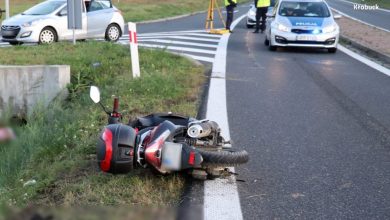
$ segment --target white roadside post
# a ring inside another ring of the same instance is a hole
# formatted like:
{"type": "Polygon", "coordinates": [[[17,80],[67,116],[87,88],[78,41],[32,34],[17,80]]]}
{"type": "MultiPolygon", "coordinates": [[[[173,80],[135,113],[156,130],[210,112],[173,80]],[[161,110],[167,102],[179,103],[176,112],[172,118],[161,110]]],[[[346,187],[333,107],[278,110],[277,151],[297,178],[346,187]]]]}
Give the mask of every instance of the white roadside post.
{"type": "Polygon", "coordinates": [[[130,50],[132,62],[132,68],[133,78],[140,77],[139,57],[138,49],[137,34],[136,28],[136,24],[131,22],[128,22],[128,27],[130,46],[130,50]]]}
{"type": "Polygon", "coordinates": [[[10,18],[9,17],[9,0],[5,0],[5,7],[6,13],[5,11],[6,15],[6,19],[10,18]]]}

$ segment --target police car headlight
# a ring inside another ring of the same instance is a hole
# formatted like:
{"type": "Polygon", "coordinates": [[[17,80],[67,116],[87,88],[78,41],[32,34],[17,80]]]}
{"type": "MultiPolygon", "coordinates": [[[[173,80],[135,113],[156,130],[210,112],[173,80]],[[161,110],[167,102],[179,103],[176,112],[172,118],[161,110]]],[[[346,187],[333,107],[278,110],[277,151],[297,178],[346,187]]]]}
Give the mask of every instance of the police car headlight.
{"type": "Polygon", "coordinates": [[[323,29],[323,33],[330,33],[336,31],[337,27],[337,26],[333,24],[324,28],[323,29]]]}
{"type": "Polygon", "coordinates": [[[291,30],[286,26],[282,24],[278,23],[277,22],[276,26],[278,30],[286,32],[289,32],[291,30]]]}
{"type": "Polygon", "coordinates": [[[252,10],[249,11],[249,16],[256,16],[256,12],[252,10]]]}

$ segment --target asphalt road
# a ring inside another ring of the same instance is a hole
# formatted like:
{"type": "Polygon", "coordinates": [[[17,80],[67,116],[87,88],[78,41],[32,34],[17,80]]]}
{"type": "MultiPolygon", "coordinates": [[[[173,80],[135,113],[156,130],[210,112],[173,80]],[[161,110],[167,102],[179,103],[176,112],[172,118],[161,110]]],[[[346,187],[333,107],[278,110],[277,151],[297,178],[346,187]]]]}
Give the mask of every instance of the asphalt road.
{"type": "MultiPolygon", "coordinates": [[[[335,54],[330,54],[322,50],[301,50],[293,49],[271,52],[263,45],[264,35],[250,33],[243,20],[234,31],[229,41],[227,64],[227,99],[230,133],[235,147],[244,148],[251,154],[251,160],[247,165],[237,168],[239,192],[244,219],[390,219],[390,127],[390,78],[362,63],[353,59],[340,51],[335,54]]],[[[168,22],[138,25],[139,33],[203,29],[205,15],[202,14],[168,22]]],[[[194,190],[186,198],[197,207],[202,203],[201,193],[194,190]]],[[[241,7],[235,18],[248,11],[241,7]]],[[[199,189],[199,181],[195,188],[199,189]]]]}
{"type": "Polygon", "coordinates": [[[341,11],[341,12],[358,19],[365,22],[382,28],[390,31],[390,11],[378,10],[355,10],[354,8],[354,4],[349,2],[338,0],[326,0],[329,5],[335,9],[341,11]]]}
{"type": "Polygon", "coordinates": [[[323,50],[292,49],[269,52],[263,43],[264,35],[256,35],[247,30],[242,21],[229,40],[227,72],[227,100],[230,131],[235,146],[245,148],[251,155],[250,163],[236,169],[242,182],[238,183],[244,219],[390,219],[390,114],[390,77],[383,74],[353,59],[340,51],[335,54],[329,54],[323,50]]]}

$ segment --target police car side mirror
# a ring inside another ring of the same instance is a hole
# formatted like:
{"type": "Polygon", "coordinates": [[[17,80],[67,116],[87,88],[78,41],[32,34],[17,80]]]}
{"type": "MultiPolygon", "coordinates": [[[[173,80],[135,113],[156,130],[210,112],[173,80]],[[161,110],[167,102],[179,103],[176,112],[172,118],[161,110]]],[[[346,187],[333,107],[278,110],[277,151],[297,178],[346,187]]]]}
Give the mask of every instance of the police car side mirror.
{"type": "Polygon", "coordinates": [[[334,19],[338,19],[342,18],[342,15],[338,14],[336,14],[332,17],[334,17],[334,19]]]}

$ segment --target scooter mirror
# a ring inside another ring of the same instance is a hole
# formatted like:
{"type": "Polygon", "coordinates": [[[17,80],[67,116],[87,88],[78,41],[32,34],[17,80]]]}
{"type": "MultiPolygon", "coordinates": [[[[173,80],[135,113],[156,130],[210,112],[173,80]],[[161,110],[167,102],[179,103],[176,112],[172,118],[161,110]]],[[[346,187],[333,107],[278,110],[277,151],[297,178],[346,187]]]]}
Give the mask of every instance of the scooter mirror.
{"type": "Polygon", "coordinates": [[[95,86],[91,86],[90,89],[90,97],[95,103],[99,103],[100,101],[100,93],[99,88],[95,86]]]}

